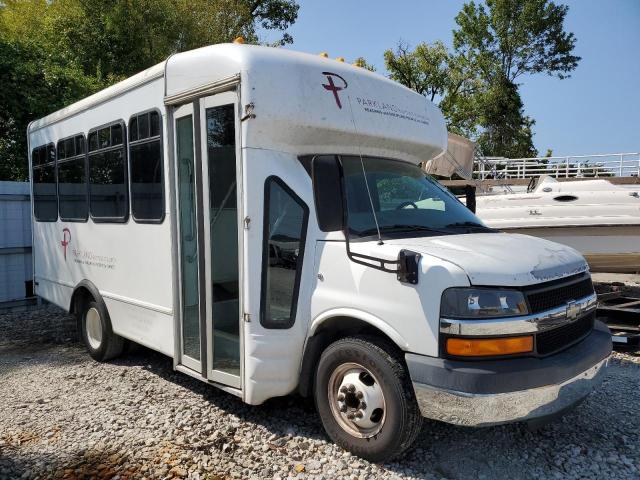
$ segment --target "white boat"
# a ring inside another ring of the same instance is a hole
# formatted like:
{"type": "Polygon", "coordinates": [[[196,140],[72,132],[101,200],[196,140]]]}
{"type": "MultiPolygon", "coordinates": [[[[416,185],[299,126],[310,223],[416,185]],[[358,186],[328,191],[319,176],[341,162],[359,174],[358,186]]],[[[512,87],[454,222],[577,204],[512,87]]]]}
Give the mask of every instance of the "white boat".
{"type": "Polygon", "coordinates": [[[504,231],[522,233],[544,238],[573,247],[584,254],[593,272],[640,273],[640,185],[615,185],[604,179],[566,181],[560,182],[551,177],[545,176],[540,178],[534,190],[524,193],[513,193],[477,196],[476,213],[489,227],[504,231]]]}

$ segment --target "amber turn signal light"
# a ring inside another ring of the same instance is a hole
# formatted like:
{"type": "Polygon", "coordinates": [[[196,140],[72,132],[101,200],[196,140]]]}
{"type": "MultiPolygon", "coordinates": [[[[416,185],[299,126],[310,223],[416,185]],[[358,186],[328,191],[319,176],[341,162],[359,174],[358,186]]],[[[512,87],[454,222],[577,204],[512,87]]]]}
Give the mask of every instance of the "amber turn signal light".
{"type": "Polygon", "coordinates": [[[459,356],[496,356],[530,352],[533,351],[533,336],[521,336],[517,337],[490,338],[478,339],[448,338],[446,344],[447,354],[459,356]]]}

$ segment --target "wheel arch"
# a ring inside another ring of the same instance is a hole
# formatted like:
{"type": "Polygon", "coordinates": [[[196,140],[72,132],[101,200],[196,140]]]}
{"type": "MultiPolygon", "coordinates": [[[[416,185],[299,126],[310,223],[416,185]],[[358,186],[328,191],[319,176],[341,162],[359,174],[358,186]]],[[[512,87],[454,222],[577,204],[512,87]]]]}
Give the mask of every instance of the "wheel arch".
{"type": "Polygon", "coordinates": [[[342,338],[354,335],[367,335],[381,338],[394,345],[401,351],[407,351],[408,344],[399,333],[387,323],[369,313],[351,309],[338,309],[323,313],[314,319],[311,325],[303,354],[298,389],[302,396],[307,397],[311,395],[315,376],[315,367],[324,349],[331,343],[342,338]]]}
{"type": "MultiPolygon", "coordinates": [[[[79,282],[74,288],[70,301],[68,312],[76,316],[76,317],[79,323],[81,320],[80,315],[81,314],[80,307],[85,302],[90,300],[91,298],[101,306],[108,317],[108,310],[104,301],[97,287],[90,281],[85,279],[79,282]]],[[[80,322],[77,326],[80,327],[80,322]]]]}

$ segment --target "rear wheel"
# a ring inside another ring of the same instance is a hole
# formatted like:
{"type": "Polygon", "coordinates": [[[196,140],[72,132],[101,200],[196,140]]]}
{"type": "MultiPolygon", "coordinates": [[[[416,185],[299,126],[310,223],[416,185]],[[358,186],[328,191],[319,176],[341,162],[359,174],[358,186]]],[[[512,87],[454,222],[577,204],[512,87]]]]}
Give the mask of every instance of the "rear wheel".
{"type": "Polygon", "coordinates": [[[420,431],[422,420],[409,377],[400,352],[392,345],[377,338],[351,337],[336,341],[323,352],[318,365],[314,389],[315,403],[326,431],[334,442],[357,455],[374,462],[385,461],[400,454],[410,446],[420,431]]]}
{"type": "Polygon", "coordinates": [[[120,355],[124,348],[125,343],[123,338],[113,333],[110,320],[106,311],[102,306],[93,300],[85,303],[84,307],[81,314],[81,331],[83,340],[90,355],[97,361],[107,361],[120,355]]]}

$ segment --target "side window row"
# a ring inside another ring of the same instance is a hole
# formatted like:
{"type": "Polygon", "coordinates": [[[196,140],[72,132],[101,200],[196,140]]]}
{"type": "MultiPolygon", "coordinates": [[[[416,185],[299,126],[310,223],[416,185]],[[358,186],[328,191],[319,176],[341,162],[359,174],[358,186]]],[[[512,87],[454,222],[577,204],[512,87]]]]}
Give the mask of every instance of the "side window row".
{"type": "Polygon", "coordinates": [[[129,194],[131,198],[131,214],[137,223],[158,223],[163,221],[165,209],[163,160],[160,116],[157,111],[149,111],[131,116],[128,128],[129,166],[127,162],[127,130],[123,122],[116,122],[90,130],[85,145],[85,137],[81,134],[62,139],[57,144],[57,148],[52,144],[37,147],[32,151],[34,215],[37,221],[55,221],[59,218],[64,221],[86,221],[90,215],[95,222],[126,222],[129,214],[129,194]]]}

